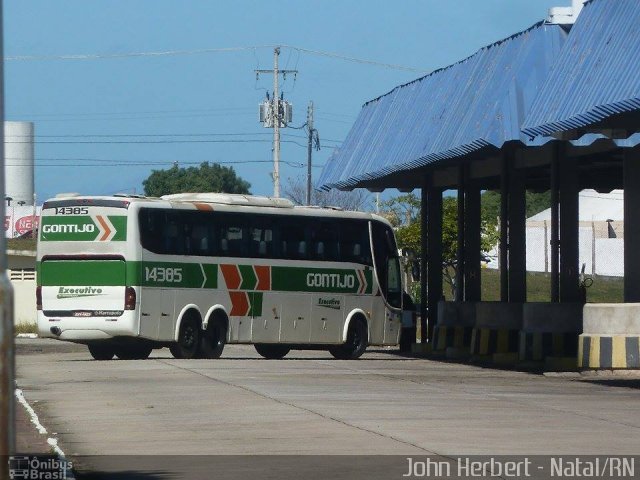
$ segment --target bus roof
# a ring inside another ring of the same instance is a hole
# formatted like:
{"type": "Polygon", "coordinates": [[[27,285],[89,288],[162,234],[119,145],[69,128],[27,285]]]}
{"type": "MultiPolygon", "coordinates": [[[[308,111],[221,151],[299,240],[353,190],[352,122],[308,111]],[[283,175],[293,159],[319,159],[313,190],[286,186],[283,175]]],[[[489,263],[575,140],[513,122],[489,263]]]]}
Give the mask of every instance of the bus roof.
{"type": "Polygon", "coordinates": [[[76,204],[89,205],[95,202],[96,206],[113,201],[120,201],[125,208],[130,204],[146,204],[160,207],[163,206],[176,208],[196,208],[200,205],[220,205],[221,210],[228,211],[236,207],[247,208],[257,213],[261,211],[269,210],[275,214],[291,213],[312,216],[374,219],[390,225],[387,219],[376,214],[356,211],[349,211],[336,207],[302,206],[294,205],[289,199],[238,194],[214,193],[181,193],[155,197],[147,197],[140,195],[117,194],[110,196],[93,196],[73,194],[63,194],[46,201],[43,208],[48,208],[62,204],[71,205],[76,204]]]}

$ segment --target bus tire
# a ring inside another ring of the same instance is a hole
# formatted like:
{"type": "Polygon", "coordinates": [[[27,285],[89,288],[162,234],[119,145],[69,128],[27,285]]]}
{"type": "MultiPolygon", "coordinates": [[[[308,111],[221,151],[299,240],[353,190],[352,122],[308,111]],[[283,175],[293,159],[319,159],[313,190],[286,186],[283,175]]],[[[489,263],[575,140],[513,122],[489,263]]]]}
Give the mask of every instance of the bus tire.
{"type": "Polygon", "coordinates": [[[209,324],[207,329],[201,337],[201,354],[203,358],[210,359],[219,359],[226,343],[227,331],[226,321],[220,318],[214,318],[209,324]]]}
{"type": "Polygon", "coordinates": [[[259,354],[266,359],[281,359],[286,356],[290,352],[290,348],[285,345],[271,344],[255,344],[254,346],[258,354],[259,354]]]}
{"type": "Polygon", "coordinates": [[[115,354],[113,347],[111,345],[99,343],[88,344],[88,349],[93,359],[101,361],[111,360],[115,354]]]}
{"type": "Polygon", "coordinates": [[[148,358],[153,348],[152,346],[143,344],[141,345],[134,345],[120,346],[115,348],[115,354],[119,359],[124,360],[143,360],[148,358]]]}
{"type": "Polygon", "coordinates": [[[361,318],[356,318],[352,320],[347,333],[347,339],[344,344],[335,346],[329,348],[329,351],[334,358],[342,360],[353,360],[358,358],[363,354],[367,347],[368,341],[368,335],[366,323],[361,318]]]}
{"type": "Polygon", "coordinates": [[[179,331],[178,340],[175,344],[171,345],[170,350],[173,356],[178,359],[193,359],[198,357],[200,353],[200,343],[201,331],[199,319],[192,315],[188,315],[183,318],[179,331]]]}

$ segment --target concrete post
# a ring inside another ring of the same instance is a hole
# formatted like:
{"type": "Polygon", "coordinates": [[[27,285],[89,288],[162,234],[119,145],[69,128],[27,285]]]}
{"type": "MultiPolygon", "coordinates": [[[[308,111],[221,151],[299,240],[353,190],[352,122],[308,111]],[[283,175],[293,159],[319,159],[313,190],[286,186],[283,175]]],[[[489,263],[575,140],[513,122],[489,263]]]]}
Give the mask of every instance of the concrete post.
{"type": "Polygon", "coordinates": [[[517,302],[521,303],[526,301],[526,200],[525,177],[524,170],[515,169],[515,165],[512,161],[509,167],[509,182],[508,217],[509,230],[508,234],[509,252],[508,260],[509,268],[508,278],[509,286],[509,302],[517,302]]]}
{"type": "Polygon", "coordinates": [[[577,158],[564,155],[559,161],[560,201],[560,302],[581,302],[579,283],[579,190],[577,158]]]}
{"type": "Polygon", "coordinates": [[[624,303],[640,303],[640,250],[638,246],[640,242],[640,201],[640,149],[635,148],[625,150],[623,163],[624,209],[624,303]]]}

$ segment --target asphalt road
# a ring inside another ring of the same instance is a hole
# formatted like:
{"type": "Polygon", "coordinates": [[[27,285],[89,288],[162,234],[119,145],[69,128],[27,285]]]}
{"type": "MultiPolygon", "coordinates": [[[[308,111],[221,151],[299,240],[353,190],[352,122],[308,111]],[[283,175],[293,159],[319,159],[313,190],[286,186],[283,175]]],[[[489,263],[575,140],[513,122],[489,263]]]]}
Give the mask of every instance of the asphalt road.
{"type": "MultiPolygon", "coordinates": [[[[228,346],[219,360],[174,360],[167,349],[154,351],[149,361],[93,361],[84,347],[54,341],[19,339],[17,350],[17,381],[25,396],[67,456],[101,455],[129,455],[139,459],[146,455],[370,455],[370,460],[396,454],[405,466],[406,456],[433,455],[479,455],[640,454],[640,383],[637,377],[578,376],[574,375],[545,376],[399,356],[389,351],[369,351],[358,361],[337,361],[324,352],[292,352],[283,360],[263,360],[251,346],[228,346]]],[[[118,468],[108,457],[94,457],[82,462],[99,471],[118,468]]],[[[166,477],[149,474],[143,478],[171,478],[181,467],[162,466],[166,477]]],[[[197,470],[198,456],[188,462],[197,470]]]]}

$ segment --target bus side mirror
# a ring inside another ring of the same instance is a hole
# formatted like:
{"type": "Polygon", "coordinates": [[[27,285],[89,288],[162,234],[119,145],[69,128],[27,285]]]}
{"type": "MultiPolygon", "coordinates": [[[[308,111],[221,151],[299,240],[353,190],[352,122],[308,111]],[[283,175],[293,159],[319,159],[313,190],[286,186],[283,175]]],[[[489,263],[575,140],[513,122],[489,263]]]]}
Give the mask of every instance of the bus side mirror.
{"type": "Polygon", "coordinates": [[[419,261],[416,260],[411,263],[411,274],[414,281],[419,281],[421,276],[420,274],[421,272],[420,265],[419,261]]]}

